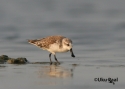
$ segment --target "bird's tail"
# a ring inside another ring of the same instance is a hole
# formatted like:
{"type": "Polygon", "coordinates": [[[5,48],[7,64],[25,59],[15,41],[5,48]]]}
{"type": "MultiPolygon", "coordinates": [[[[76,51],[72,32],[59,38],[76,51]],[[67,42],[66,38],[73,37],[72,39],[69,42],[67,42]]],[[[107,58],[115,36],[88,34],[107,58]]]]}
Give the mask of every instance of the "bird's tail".
{"type": "Polygon", "coordinates": [[[37,44],[35,43],[39,40],[29,40],[27,41],[31,44],[37,44]]]}
{"type": "Polygon", "coordinates": [[[41,48],[43,46],[40,44],[40,40],[36,39],[34,40],[28,40],[29,43],[41,48]]]}
{"type": "Polygon", "coordinates": [[[28,42],[31,43],[35,43],[35,41],[33,40],[29,40],[28,38],[28,42]]]}

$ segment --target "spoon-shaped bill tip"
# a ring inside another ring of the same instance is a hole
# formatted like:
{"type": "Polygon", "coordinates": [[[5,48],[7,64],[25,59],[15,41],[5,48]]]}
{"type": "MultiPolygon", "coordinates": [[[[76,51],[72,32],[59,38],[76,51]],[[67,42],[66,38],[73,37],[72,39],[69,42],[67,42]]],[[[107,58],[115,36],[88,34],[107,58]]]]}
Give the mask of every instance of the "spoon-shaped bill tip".
{"type": "Polygon", "coordinates": [[[72,58],[73,57],[75,57],[74,53],[73,52],[72,47],[70,50],[72,58]]]}

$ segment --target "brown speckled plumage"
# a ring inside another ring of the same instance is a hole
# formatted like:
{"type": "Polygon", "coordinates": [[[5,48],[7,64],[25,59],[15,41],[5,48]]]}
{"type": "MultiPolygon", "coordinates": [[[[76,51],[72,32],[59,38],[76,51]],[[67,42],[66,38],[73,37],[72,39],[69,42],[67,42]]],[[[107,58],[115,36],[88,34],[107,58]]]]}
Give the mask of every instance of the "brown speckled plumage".
{"type": "Polygon", "coordinates": [[[43,48],[48,49],[50,46],[50,44],[59,43],[60,44],[59,47],[61,48],[62,47],[61,43],[63,38],[67,38],[66,37],[60,36],[51,36],[44,38],[40,39],[30,40],[28,40],[28,42],[37,46],[41,48],[43,48]]]}

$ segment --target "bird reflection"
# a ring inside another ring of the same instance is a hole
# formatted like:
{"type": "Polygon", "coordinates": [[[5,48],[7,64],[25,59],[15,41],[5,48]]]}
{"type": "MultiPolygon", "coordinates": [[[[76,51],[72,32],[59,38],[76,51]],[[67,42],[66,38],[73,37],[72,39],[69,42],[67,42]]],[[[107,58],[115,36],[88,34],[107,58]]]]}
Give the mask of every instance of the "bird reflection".
{"type": "Polygon", "coordinates": [[[55,65],[44,66],[40,68],[39,73],[38,73],[40,78],[44,78],[48,77],[55,78],[69,78],[73,77],[73,73],[72,69],[65,68],[61,66],[57,65],[53,64],[55,65]]]}

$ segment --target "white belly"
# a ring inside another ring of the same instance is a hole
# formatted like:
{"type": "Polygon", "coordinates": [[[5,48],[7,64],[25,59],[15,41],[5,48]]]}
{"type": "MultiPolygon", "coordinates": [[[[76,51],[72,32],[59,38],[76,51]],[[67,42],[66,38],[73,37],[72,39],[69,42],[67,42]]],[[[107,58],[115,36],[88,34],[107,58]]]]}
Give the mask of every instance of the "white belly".
{"type": "Polygon", "coordinates": [[[54,52],[56,53],[57,52],[65,52],[70,51],[68,49],[61,47],[63,48],[59,48],[59,45],[55,44],[51,45],[49,50],[47,51],[54,52]]]}

